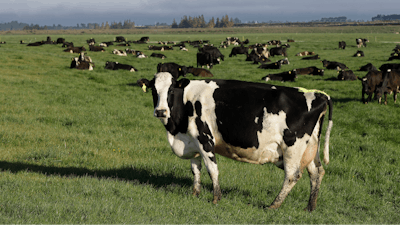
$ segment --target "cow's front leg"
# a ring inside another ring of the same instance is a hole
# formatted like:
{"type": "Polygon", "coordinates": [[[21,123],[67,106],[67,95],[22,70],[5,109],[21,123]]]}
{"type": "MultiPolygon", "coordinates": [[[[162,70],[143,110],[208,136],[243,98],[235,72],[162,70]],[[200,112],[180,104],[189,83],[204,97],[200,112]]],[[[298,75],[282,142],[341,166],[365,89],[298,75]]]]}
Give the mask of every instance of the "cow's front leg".
{"type": "Polygon", "coordinates": [[[216,205],[221,198],[221,196],[222,196],[218,178],[219,174],[219,173],[216,161],[215,154],[212,152],[208,152],[203,155],[203,160],[208,171],[208,172],[213,184],[213,196],[214,194],[213,203],[216,205]]]}
{"type": "Polygon", "coordinates": [[[200,157],[196,157],[191,159],[191,165],[192,171],[194,178],[193,194],[194,196],[198,196],[200,194],[201,186],[200,175],[201,177],[201,159],[200,157]]]}

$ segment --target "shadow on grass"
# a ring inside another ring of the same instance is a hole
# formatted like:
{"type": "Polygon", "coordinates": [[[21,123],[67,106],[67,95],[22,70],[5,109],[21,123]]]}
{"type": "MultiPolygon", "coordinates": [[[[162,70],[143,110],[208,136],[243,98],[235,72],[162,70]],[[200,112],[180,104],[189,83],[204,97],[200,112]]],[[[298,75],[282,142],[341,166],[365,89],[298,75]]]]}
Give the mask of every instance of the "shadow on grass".
{"type": "MultiPolygon", "coordinates": [[[[47,176],[76,177],[91,177],[95,179],[112,179],[131,182],[135,185],[150,185],[156,189],[164,189],[167,191],[178,188],[185,188],[190,189],[193,185],[193,179],[190,178],[178,177],[171,173],[163,174],[156,174],[146,169],[139,169],[130,167],[106,170],[91,170],[83,168],[69,167],[61,167],[43,166],[27,163],[12,163],[4,161],[0,161],[0,171],[8,171],[12,173],[16,173],[24,171],[43,174],[47,176]]],[[[224,196],[229,198],[229,195],[234,194],[245,197],[250,195],[250,192],[240,189],[240,188],[228,185],[228,187],[221,187],[224,196]]],[[[212,184],[202,184],[202,190],[212,192],[213,188],[212,184]]],[[[261,205],[254,204],[258,207],[261,205]]]]}
{"type": "Polygon", "coordinates": [[[156,188],[159,188],[171,185],[176,185],[188,187],[192,186],[194,180],[187,178],[179,178],[172,174],[154,174],[149,170],[130,167],[116,169],[104,170],[91,170],[83,168],[69,167],[62,167],[42,166],[26,163],[12,163],[4,161],[0,161],[0,170],[4,171],[8,171],[12,173],[17,173],[22,171],[38,173],[50,176],[73,177],[91,177],[99,179],[113,179],[133,182],[137,184],[142,184],[151,185],[156,188]]]}

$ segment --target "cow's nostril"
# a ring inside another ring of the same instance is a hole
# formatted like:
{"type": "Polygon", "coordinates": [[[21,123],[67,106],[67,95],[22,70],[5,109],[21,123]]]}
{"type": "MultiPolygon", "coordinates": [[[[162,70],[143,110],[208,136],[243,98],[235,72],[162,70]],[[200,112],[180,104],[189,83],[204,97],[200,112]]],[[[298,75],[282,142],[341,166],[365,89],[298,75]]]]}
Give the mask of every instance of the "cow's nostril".
{"type": "Polygon", "coordinates": [[[160,110],[155,110],[154,112],[154,116],[157,117],[166,117],[165,112],[167,111],[164,109],[160,110]]]}

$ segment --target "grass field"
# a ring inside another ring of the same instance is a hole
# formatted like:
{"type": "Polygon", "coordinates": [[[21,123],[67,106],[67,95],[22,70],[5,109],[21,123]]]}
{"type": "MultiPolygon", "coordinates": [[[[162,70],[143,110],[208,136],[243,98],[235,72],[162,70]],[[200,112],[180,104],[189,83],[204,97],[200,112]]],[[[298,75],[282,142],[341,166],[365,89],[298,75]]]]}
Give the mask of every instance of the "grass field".
{"type": "MultiPolygon", "coordinates": [[[[45,40],[48,34],[25,34],[11,33],[1,35],[0,56],[0,223],[254,223],[342,223],[398,223],[400,219],[399,121],[400,117],[399,103],[394,104],[392,97],[388,97],[388,105],[380,105],[375,101],[366,105],[361,102],[361,81],[336,81],[337,71],[326,70],[324,77],[303,75],[292,83],[270,82],[277,85],[318,89],[328,93],[333,99],[333,128],[330,141],[330,165],[324,165],[326,172],[323,180],[316,210],[312,213],[304,212],[309,196],[309,179],[306,171],[278,211],[266,209],[281,189],[284,172],[271,164],[260,166],[237,162],[217,155],[222,193],[222,199],[218,205],[212,204],[212,183],[204,167],[202,171],[202,192],[198,198],[192,196],[192,175],[189,161],[176,158],[167,143],[164,126],[152,116],[153,106],[151,94],[142,92],[135,82],[141,78],[152,79],[159,62],[174,62],[187,66],[196,66],[196,49],[188,45],[188,53],[176,50],[163,52],[168,59],[149,58],[139,59],[132,56],[122,57],[111,54],[113,48],[122,49],[126,47],[108,47],[106,52],[87,52],[96,65],[93,72],[69,69],[71,58],[78,55],[63,52],[61,45],[46,45],[34,47],[18,44],[21,39],[26,43],[45,40]],[[136,72],[104,70],[106,61],[115,61],[132,65],[140,71],[136,72]]],[[[281,33],[247,33],[239,29],[231,33],[201,33],[121,34],[129,40],[137,40],[142,36],[150,36],[150,42],[163,41],[207,40],[218,46],[228,35],[250,40],[250,44],[263,43],[275,39],[283,40],[295,39],[288,51],[289,64],[276,71],[260,70],[242,55],[228,58],[232,46],[221,50],[226,60],[211,70],[215,78],[262,82],[260,78],[267,74],[310,66],[323,67],[320,61],[305,61],[294,54],[303,51],[314,51],[323,59],[345,63],[359,77],[365,76],[366,72],[357,71],[359,67],[370,62],[377,68],[386,62],[392,50],[400,41],[400,36],[389,32],[379,33],[379,26],[373,34],[369,27],[367,32],[353,33],[349,32],[281,33]],[[355,38],[369,38],[364,58],[351,57],[357,50],[355,38]],[[346,41],[348,46],[345,50],[338,50],[338,41],[346,41]]],[[[93,38],[98,42],[114,40],[115,34],[59,34],[50,34],[53,40],[62,37],[78,46],[87,46],[86,39],[93,38]]],[[[150,55],[147,45],[131,45],[130,49],[141,50],[150,55]]],[[[284,58],[276,56],[273,61],[284,58]]],[[[188,79],[199,79],[189,75],[188,79]]]]}

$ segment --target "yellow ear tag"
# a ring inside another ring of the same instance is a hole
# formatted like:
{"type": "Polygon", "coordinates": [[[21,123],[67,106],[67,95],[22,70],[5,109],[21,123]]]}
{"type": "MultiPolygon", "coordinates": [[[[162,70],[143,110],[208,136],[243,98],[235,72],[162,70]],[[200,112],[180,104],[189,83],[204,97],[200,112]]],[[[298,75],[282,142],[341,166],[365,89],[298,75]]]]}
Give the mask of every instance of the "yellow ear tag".
{"type": "Polygon", "coordinates": [[[179,71],[181,71],[181,68],[179,68],[179,71]]]}
{"type": "Polygon", "coordinates": [[[291,74],[291,71],[289,71],[289,74],[291,74]]]}
{"type": "Polygon", "coordinates": [[[145,84],[143,84],[142,87],[143,92],[146,92],[146,88],[147,88],[145,84]]]}

